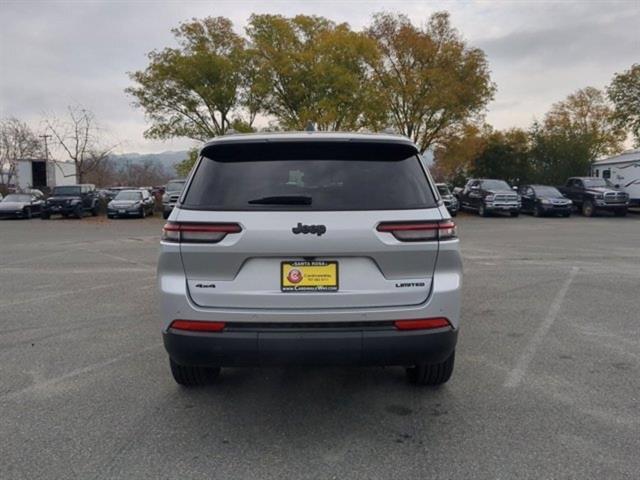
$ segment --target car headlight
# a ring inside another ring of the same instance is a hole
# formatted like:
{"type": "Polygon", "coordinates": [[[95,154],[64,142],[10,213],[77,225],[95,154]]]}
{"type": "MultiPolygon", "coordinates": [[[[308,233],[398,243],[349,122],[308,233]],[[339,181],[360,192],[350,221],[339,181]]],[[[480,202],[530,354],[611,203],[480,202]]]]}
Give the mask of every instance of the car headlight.
{"type": "Polygon", "coordinates": [[[550,200],[546,199],[542,199],[539,201],[543,204],[547,205],[553,203],[550,200]]]}
{"type": "Polygon", "coordinates": [[[594,197],[595,199],[602,200],[604,198],[603,194],[596,194],[594,197]]]}
{"type": "Polygon", "coordinates": [[[495,197],[495,195],[489,195],[485,196],[485,201],[493,201],[495,197]]]}

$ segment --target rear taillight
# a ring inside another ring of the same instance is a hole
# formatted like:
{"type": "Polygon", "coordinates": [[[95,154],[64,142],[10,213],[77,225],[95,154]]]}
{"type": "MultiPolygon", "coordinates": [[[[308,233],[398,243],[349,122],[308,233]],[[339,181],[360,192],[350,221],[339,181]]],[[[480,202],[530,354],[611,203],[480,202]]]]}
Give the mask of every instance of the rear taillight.
{"type": "Polygon", "coordinates": [[[438,222],[386,222],[382,223],[377,226],[377,231],[391,233],[397,240],[405,242],[444,240],[457,238],[456,226],[454,222],[449,220],[438,222]]]}
{"type": "Polygon", "coordinates": [[[238,233],[242,231],[242,227],[235,223],[200,223],[178,223],[170,222],[164,225],[162,236],[162,240],[166,242],[185,243],[218,243],[228,234],[238,233]]]}
{"type": "Polygon", "coordinates": [[[225,327],[225,322],[202,321],[188,320],[174,320],[171,324],[169,328],[179,330],[188,331],[211,332],[221,332],[225,327]]]}
{"type": "Polygon", "coordinates": [[[434,318],[421,319],[405,320],[399,320],[394,322],[395,328],[399,330],[424,330],[442,328],[446,327],[450,327],[451,325],[447,318],[441,317],[434,318]]]}

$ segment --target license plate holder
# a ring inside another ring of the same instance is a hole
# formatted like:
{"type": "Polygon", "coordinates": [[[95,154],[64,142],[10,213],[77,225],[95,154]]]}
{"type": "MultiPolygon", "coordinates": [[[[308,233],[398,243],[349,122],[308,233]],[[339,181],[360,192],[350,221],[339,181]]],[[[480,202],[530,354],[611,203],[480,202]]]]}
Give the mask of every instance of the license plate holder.
{"type": "Polygon", "coordinates": [[[280,278],[281,292],[337,292],[339,288],[339,269],[337,261],[313,261],[281,261],[280,278]]]}

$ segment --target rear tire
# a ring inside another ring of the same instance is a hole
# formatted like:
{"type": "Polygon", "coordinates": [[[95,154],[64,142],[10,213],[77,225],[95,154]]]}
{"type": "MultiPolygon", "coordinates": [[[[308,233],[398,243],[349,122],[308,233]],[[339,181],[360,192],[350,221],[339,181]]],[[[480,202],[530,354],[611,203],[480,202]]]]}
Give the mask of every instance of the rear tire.
{"type": "Polygon", "coordinates": [[[478,214],[483,217],[488,217],[488,213],[485,207],[484,203],[481,203],[478,209],[478,214]]]}
{"type": "Polygon", "coordinates": [[[595,208],[592,202],[587,200],[582,205],[582,212],[583,216],[587,217],[591,217],[593,216],[595,212],[595,208]]]}
{"type": "Polygon", "coordinates": [[[220,368],[209,368],[193,366],[185,366],[177,364],[170,358],[170,367],[175,382],[185,387],[193,387],[202,386],[213,383],[216,380],[220,373],[220,368]]]}
{"type": "Polygon", "coordinates": [[[428,385],[432,386],[444,384],[450,379],[453,371],[455,360],[455,350],[446,360],[440,363],[432,364],[420,364],[406,369],[407,377],[410,383],[418,385],[428,385]]]}
{"type": "Polygon", "coordinates": [[[98,216],[99,212],[99,205],[96,203],[91,210],[91,213],[93,217],[98,216]]]}
{"type": "Polygon", "coordinates": [[[78,206],[74,211],[74,216],[79,219],[81,219],[83,218],[84,212],[82,206],[78,206]]]}

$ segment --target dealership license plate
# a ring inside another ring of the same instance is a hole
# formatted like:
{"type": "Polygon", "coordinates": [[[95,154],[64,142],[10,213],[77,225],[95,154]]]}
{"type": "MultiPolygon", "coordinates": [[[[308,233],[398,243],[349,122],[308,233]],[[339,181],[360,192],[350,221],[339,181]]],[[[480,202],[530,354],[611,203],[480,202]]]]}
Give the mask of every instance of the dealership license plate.
{"type": "Polygon", "coordinates": [[[284,292],[308,292],[313,291],[330,292],[338,290],[338,261],[291,261],[281,263],[281,290],[284,292]]]}
{"type": "Polygon", "coordinates": [[[125,212],[125,210],[118,210],[119,215],[120,214],[124,214],[125,212]]]}

